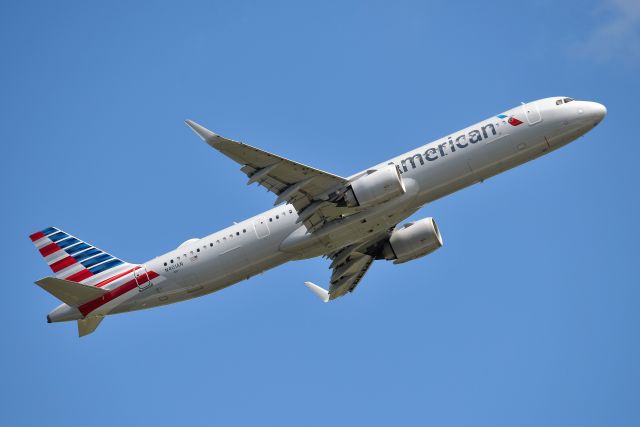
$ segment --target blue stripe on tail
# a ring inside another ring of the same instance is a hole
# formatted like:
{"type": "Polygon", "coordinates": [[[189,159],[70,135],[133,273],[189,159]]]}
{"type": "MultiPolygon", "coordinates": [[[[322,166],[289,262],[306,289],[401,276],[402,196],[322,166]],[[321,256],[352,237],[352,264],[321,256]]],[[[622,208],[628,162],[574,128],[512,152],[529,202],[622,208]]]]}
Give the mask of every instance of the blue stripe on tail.
{"type": "Polygon", "coordinates": [[[79,261],[90,257],[97,254],[102,253],[101,251],[95,248],[91,248],[79,254],[74,256],[75,259],[79,261]]]}
{"type": "Polygon", "coordinates": [[[88,268],[107,260],[113,258],[111,255],[104,253],[100,254],[102,255],[98,255],[86,261],[82,262],[82,265],[86,268],[88,268]]]}
{"type": "Polygon", "coordinates": [[[104,271],[119,265],[123,264],[123,261],[122,261],[118,259],[113,259],[90,269],[90,270],[93,274],[97,274],[104,271]]]}

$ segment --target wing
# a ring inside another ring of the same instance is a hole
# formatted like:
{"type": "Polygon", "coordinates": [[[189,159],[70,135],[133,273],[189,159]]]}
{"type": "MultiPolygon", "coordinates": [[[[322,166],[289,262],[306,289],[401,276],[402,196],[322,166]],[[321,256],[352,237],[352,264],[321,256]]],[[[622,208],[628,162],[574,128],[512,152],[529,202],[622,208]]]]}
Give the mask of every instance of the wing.
{"type": "Polygon", "coordinates": [[[329,289],[328,291],[311,282],[304,282],[307,287],[325,302],[338,298],[354,290],[364,276],[375,259],[380,248],[388,235],[388,231],[379,234],[374,238],[370,239],[363,243],[353,244],[333,253],[327,257],[333,260],[330,266],[332,270],[329,289]]]}
{"type": "Polygon", "coordinates": [[[329,201],[334,196],[336,192],[346,187],[348,181],[342,177],[310,167],[237,141],[230,140],[214,133],[192,121],[187,119],[186,124],[209,145],[241,165],[241,170],[249,177],[248,184],[256,182],[278,196],[274,205],[280,204],[285,201],[292,204],[296,209],[299,215],[298,222],[303,222],[310,231],[333,219],[338,218],[349,209],[338,207],[329,201]]]}

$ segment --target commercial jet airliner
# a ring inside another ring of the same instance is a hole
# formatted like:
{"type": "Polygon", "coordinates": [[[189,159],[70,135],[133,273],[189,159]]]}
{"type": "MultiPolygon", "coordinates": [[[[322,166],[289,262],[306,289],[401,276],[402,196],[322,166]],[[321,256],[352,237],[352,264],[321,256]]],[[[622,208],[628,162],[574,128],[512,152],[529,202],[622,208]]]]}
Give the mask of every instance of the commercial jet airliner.
{"type": "Polygon", "coordinates": [[[332,273],[327,290],[309,281],[304,284],[325,303],[354,291],[374,260],[391,260],[395,263],[404,263],[429,254],[442,246],[443,240],[434,218],[426,218],[398,225],[428,203],[557,149],[585,134],[606,116],[606,108],[598,103],[563,97],[552,97],[520,105],[348,177],[341,177],[220,136],[187,119],[186,124],[209,145],[239,164],[249,183],[257,183],[277,195],[274,208],[207,236],[189,239],[170,252],[141,264],[128,263],[53,226],[31,234],[30,238],[55,275],[38,280],[36,284],[63,302],[47,315],[48,322],[77,321],[79,337],[92,333],[107,315],[161,306],[212,293],[286,262],[320,256],[330,258],[332,273]]]}

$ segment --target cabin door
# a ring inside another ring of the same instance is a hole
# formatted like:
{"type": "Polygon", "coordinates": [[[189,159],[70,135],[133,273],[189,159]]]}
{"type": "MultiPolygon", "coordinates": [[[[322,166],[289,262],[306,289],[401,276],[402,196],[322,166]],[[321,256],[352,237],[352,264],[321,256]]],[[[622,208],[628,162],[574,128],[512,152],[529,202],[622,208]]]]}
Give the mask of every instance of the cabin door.
{"type": "Polygon", "coordinates": [[[538,123],[542,121],[541,114],[537,103],[533,102],[532,103],[524,104],[523,107],[524,112],[529,125],[533,125],[538,123]]]}
{"type": "Polygon", "coordinates": [[[140,292],[152,286],[152,282],[144,265],[134,271],[134,277],[137,287],[140,292]]]}
{"type": "Polygon", "coordinates": [[[254,228],[258,239],[261,239],[266,237],[269,236],[270,232],[267,221],[267,219],[263,217],[260,217],[254,220],[254,228]]]}

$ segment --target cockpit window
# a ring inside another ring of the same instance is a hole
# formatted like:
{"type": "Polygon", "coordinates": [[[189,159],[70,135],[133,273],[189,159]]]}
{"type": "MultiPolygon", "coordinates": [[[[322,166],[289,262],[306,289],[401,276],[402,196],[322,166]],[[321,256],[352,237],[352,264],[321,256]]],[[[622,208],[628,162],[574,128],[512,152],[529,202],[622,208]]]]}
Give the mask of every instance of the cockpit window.
{"type": "Polygon", "coordinates": [[[567,103],[575,100],[572,98],[565,98],[563,99],[557,99],[556,101],[556,105],[560,105],[564,103],[567,103]]]}

